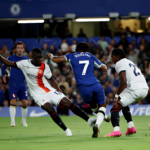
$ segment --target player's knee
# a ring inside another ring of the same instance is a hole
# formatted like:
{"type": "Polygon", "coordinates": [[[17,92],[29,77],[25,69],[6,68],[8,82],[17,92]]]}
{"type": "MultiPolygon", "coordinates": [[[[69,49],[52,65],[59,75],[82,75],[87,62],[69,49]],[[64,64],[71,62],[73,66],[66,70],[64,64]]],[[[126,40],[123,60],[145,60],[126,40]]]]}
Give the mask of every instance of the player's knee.
{"type": "Polygon", "coordinates": [[[27,100],[22,100],[22,107],[26,108],[27,106],[27,100]]]}
{"type": "Polygon", "coordinates": [[[11,99],[10,102],[11,105],[16,105],[16,99],[11,99]]]}
{"type": "Polygon", "coordinates": [[[55,110],[51,104],[47,103],[45,104],[42,106],[41,106],[43,110],[47,111],[50,115],[51,114],[55,113],[55,110]]]}
{"type": "Polygon", "coordinates": [[[60,105],[64,106],[65,107],[69,107],[72,103],[70,100],[65,97],[65,98],[62,99],[60,103],[60,105]]]}
{"type": "Polygon", "coordinates": [[[100,107],[98,111],[98,113],[102,113],[105,117],[106,109],[105,107],[100,107]]]}

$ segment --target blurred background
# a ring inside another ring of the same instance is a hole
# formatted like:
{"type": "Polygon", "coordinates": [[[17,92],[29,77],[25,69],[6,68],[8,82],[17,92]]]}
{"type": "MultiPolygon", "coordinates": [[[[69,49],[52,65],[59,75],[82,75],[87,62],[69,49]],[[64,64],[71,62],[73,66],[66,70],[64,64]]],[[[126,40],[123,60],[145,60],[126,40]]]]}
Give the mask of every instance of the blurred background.
{"type": "MultiPolygon", "coordinates": [[[[98,58],[101,62],[106,64],[108,68],[107,72],[105,73],[100,70],[95,69],[94,74],[100,81],[103,86],[105,92],[107,105],[111,105],[119,83],[119,77],[115,71],[114,66],[111,62],[110,54],[113,49],[118,47],[123,49],[127,56],[127,58],[134,62],[141,70],[147,81],[148,85],[150,85],[150,8],[149,10],[150,1],[146,0],[141,1],[131,0],[88,0],[0,0],[0,54],[6,58],[11,55],[15,54],[14,43],[18,41],[23,41],[26,45],[26,49],[24,52],[25,55],[31,58],[31,53],[32,49],[37,47],[41,49],[43,56],[43,61],[48,64],[51,69],[54,78],[55,78],[64,94],[72,101],[88,113],[91,113],[91,109],[83,101],[76,86],[76,82],[71,68],[68,62],[56,64],[46,58],[46,54],[50,52],[58,56],[75,52],[76,45],[80,42],[86,42],[90,47],[90,52],[98,58]]],[[[1,72],[0,70],[0,106],[5,107],[9,106],[9,84],[3,84],[1,72]]],[[[150,93],[144,100],[138,102],[139,105],[144,104],[150,104],[150,93]]],[[[58,107],[59,114],[68,114],[68,109],[62,107],[58,107]]],[[[34,102],[29,92],[28,106],[37,106],[34,102]]],[[[7,68],[6,72],[8,81],[9,81],[10,72],[10,68],[7,68]]],[[[20,101],[17,101],[17,107],[21,106],[20,101]]],[[[1,71],[2,64],[1,63],[0,69],[1,71]]]]}

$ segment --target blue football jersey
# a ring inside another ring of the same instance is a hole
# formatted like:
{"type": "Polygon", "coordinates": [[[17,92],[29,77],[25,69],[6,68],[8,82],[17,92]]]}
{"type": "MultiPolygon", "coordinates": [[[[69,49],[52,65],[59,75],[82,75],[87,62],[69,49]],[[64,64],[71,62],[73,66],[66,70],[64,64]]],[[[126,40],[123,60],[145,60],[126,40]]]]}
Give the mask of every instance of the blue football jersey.
{"type": "MultiPolygon", "coordinates": [[[[11,84],[15,84],[20,86],[21,85],[25,85],[26,86],[25,78],[23,73],[20,69],[12,68],[11,67],[10,73],[10,77],[9,82],[10,86],[11,84]]],[[[8,60],[12,62],[15,61],[13,62],[17,62],[21,60],[29,59],[29,58],[23,55],[22,57],[18,57],[15,53],[14,55],[8,57],[8,60]]],[[[5,69],[8,67],[4,64],[1,70],[2,74],[3,77],[5,74],[5,69]]]]}
{"type": "Polygon", "coordinates": [[[77,84],[77,86],[83,85],[88,86],[86,85],[91,85],[96,83],[100,81],[95,77],[94,71],[94,67],[99,68],[100,68],[100,67],[102,63],[93,55],[90,53],[78,52],[76,53],[72,53],[65,55],[67,61],[69,61],[73,70],[74,74],[77,84]]]}

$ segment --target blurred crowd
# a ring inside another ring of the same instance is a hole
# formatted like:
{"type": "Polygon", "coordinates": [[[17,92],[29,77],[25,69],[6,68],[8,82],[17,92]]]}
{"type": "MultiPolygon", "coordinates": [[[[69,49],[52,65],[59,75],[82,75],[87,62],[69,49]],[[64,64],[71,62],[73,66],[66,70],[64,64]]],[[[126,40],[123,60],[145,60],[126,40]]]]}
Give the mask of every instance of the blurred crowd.
{"type": "MultiPolygon", "coordinates": [[[[146,79],[149,86],[150,86],[150,49],[149,44],[145,38],[143,36],[142,38],[139,45],[136,45],[136,41],[132,41],[130,45],[126,38],[126,34],[122,34],[118,45],[117,46],[113,38],[111,40],[110,44],[107,43],[104,36],[102,36],[100,42],[99,40],[96,46],[93,42],[91,43],[87,42],[90,48],[89,47],[89,52],[93,54],[98,59],[103,63],[107,65],[107,72],[103,72],[99,69],[95,68],[94,73],[95,75],[103,86],[104,92],[105,90],[106,99],[106,103],[107,105],[111,105],[113,103],[113,99],[118,87],[119,83],[119,77],[117,73],[115,71],[115,66],[111,61],[111,53],[113,49],[118,47],[124,50],[128,59],[134,62],[141,70],[146,79]]],[[[72,43],[72,45],[68,45],[65,38],[64,38],[60,47],[58,51],[52,44],[49,48],[46,42],[45,45],[44,43],[42,50],[41,49],[43,56],[43,62],[47,63],[51,69],[53,76],[56,80],[62,91],[71,101],[83,109],[84,109],[88,110],[89,106],[83,102],[83,101],[76,86],[76,80],[75,80],[73,72],[70,66],[69,62],[65,62],[56,64],[46,57],[47,52],[48,53],[52,53],[53,55],[60,56],[64,55],[68,53],[74,53],[77,45],[77,41],[74,39],[72,43]]],[[[9,106],[9,87],[8,82],[6,83],[8,84],[3,84],[2,76],[0,71],[0,105],[3,106],[9,106]]],[[[15,54],[15,50],[14,47],[10,53],[7,49],[7,46],[4,45],[2,49],[0,50],[0,54],[6,58],[10,55],[11,55],[15,54]]],[[[138,104],[146,104],[150,103],[150,90],[149,93],[145,99],[138,102],[138,104]]],[[[31,96],[29,91],[28,90],[29,95],[28,106],[37,106],[34,102],[31,96]]],[[[7,77],[7,82],[9,79],[10,73],[10,68],[8,67],[6,71],[7,77]]],[[[30,59],[32,56],[32,52],[28,53],[27,51],[24,51],[24,55],[28,56],[30,59]]],[[[81,29],[79,36],[83,36],[86,37],[86,34],[81,29]]],[[[63,110],[63,112],[65,112],[65,108],[61,107],[59,107],[60,111],[63,110]]],[[[21,106],[20,101],[17,101],[17,106],[21,106]]]]}

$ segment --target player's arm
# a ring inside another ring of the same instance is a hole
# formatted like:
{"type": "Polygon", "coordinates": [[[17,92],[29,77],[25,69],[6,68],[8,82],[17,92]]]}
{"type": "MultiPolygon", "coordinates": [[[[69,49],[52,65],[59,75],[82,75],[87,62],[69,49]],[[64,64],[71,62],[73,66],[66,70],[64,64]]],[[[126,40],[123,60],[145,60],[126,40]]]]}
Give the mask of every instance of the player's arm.
{"type": "Polygon", "coordinates": [[[5,65],[10,67],[17,68],[17,67],[16,63],[12,62],[9,61],[0,55],[0,59],[5,65]]]}
{"type": "Polygon", "coordinates": [[[59,87],[56,81],[52,76],[50,79],[47,80],[49,80],[52,87],[56,89],[57,89],[57,91],[61,92],[62,94],[62,92],[59,87]]]}
{"type": "Polygon", "coordinates": [[[122,71],[119,73],[120,81],[117,93],[116,94],[118,95],[122,93],[122,92],[126,87],[126,80],[127,82],[126,77],[126,72],[124,71],[122,71]]]}
{"type": "Polygon", "coordinates": [[[65,56],[53,56],[53,54],[49,53],[46,55],[49,59],[50,57],[52,61],[56,63],[67,61],[65,56]]]}
{"type": "Polygon", "coordinates": [[[94,66],[99,69],[100,69],[105,72],[107,71],[107,66],[104,64],[99,61],[101,60],[99,60],[94,56],[93,55],[94,62],[94,66]]]}

